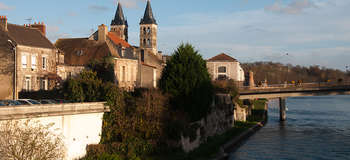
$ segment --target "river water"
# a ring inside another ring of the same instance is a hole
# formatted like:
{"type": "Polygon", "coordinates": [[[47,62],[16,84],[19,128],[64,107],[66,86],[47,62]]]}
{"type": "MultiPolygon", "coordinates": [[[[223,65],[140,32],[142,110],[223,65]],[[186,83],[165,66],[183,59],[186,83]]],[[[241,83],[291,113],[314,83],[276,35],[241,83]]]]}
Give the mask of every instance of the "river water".
{"type": "Polygon", "coordinates": [[[279,114],[278,101],[274,100],[269,102],[269,119],[267,125],[247,140],[243,145],[230,155],[230,160],[311,160],[341,160],[345,159],[350,160],[350,96],[327,96],[323,97],[309,97],[287,98],[287,105],[288,109],[287,114],[287,121],[283,123],[279,122],[279,114]]]}

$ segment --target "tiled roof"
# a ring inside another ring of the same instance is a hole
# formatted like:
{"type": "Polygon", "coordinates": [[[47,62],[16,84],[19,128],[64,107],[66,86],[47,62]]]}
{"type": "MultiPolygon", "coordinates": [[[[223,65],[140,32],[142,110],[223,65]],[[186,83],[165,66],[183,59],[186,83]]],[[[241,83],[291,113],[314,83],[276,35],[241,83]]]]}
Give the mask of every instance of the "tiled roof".
{"type": "Polygon", "coordinates": [[[98,42],[94,40],[90,40],[87,38],[73,38],[71,39],[61,39],[57,40],[55,44],[57,48],[58,48],[64,52],[65,58],[65,64],[70,65],[85,65],[89,63],[93,60],[100,60],[107,56],[111,55],[109,48],[106,43],[96,43],[98,42]]]}
{"type": "Polygon", "coordinates": [[[37,29],[31,28],[26,27],[13,24],[7,24],[9,38],[10,36],[17,44],[22,45],[33,47],[48,48],[52,49],[55,48],[53,44],[37,29]]]}
{"type": "Polygon", "coordinates": [[[223,53],[222,53],[218,55],[207,60],[207,61],[211,62],[220,61],[235,62],[237,62],[237,60],[233,58],[232,57],[227,55],[223,53]]]}
{"type": "Polygon", "coordinates": [[[112,32],[108,32],[108,37],[115,43],[113,44],[120,45],[127,48],[130,47],[132,46],[127,42],[126,41],[119,38],[116,34],[117,33],[112,32]]]}

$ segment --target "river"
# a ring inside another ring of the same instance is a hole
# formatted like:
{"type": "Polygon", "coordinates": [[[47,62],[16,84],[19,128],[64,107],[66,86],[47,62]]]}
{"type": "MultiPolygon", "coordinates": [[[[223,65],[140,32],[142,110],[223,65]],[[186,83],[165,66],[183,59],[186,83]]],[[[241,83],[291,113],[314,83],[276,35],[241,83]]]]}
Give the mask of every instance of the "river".
{"type": "Polygon", "coordinates": [[[287,98],[287,105],[288,109],[286,122],[279,122],[279,110],[277,101],[273,100],[269,102],[269,117],[267,125],[251,137],[240,147],[230,155],[230,160],[278,160],[282,159],[289,160],[341,160],[345,159],[350,160],[350,96],[326,96],[322,97],[309,97],[287,98]]]}

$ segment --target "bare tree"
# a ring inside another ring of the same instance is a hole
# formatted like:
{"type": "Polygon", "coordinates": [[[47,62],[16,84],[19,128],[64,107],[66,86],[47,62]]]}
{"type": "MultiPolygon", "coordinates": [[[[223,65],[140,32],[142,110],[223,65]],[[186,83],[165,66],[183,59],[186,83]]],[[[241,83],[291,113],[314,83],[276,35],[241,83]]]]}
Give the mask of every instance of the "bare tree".
{"type": "Polygon", "coordinates": [[[31,120],[14,120],[10,121],[0,121],[0,160],[54,160],[63,159],[65,154],[65,149],[64,144],[62,140],[62,136],[58,134],[54,133],[54,129],[52,129],[53,124],[43,125],[40,122],[31,120]]]}

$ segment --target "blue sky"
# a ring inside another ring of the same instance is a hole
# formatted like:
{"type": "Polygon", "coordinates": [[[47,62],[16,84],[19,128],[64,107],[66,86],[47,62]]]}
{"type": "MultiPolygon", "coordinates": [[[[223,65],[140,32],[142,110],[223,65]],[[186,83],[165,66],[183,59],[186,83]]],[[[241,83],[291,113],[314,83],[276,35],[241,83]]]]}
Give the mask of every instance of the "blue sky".
{"type": "MultiPolygon", "coordinates": [[[[158,48],[167,54],[171,54],[176,47],[182,42],[191,42],[200,52],[204,58],[209,58],[223,52],[228,54],[242,62],[263,61],[272,61],[303,65],[317,65],[341,69],[343,70],[350,65],[350,0],[345,0],[151,0],[153,11],[159,25],[158,42],[158,48]]],[[[48,26],[47,35],[51,41],[55,42],[57,38],[86,37],[101,24],[109,25],[115,13],[117,0],[1,0],[0,5],[0,15],[7,15],[9,23],[20,24],[29,23],[25,20],[32,17],[34,22],[43,21],[48,26]]],[[[146,3],[145,0],[120,0],[129,23],[129,42],[133,45],[138,45],[139,22],[143,14],[146,3]]]]}

